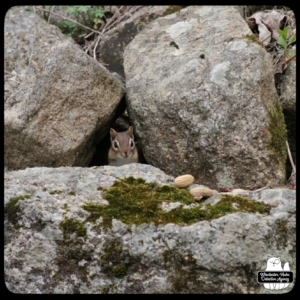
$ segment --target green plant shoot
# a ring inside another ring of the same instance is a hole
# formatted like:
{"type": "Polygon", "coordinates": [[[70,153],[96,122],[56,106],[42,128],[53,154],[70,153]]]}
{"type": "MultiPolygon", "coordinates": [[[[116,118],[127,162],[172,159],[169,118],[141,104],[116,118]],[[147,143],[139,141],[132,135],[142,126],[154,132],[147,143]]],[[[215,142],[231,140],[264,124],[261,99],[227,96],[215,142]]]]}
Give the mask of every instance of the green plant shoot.
{"type": "Polygon", "coordinates": [[[278,28],[278,33],[279,31],[280,35],[277,40],[277,44],[281,45],[284,48],[280,50],[279,49],[279,53],[283,55],[284,55],[285,62],[289,57],[290,57],[296,53],[294,49],[288,49],[288,48],[296,39],[296,35],[294,34],[289,40],[288,37],[288,33],[290,28],[291,27],[287,26],[282,30],[278,28]]]}

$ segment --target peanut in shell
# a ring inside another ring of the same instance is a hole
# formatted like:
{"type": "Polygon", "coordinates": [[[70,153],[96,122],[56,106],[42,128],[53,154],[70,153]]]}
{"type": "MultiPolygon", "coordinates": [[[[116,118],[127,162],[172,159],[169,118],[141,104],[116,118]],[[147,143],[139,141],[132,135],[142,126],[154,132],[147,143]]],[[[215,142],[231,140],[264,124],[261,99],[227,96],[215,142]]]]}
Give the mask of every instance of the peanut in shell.
{"type": "Polygon", "coordinates": [[[176,179],[175,177],[174,184],[175,186],[180,188],[184,188],[189,186],[190,185],[194,182],[194,177],[192,175],[188,174],[184,175],[182,175],[177,177],[176,179]]]}
{"type": "Polygon", "coordinates": [[[212,196],[218,193],[216,190],[212,190],[208,188],[204,187],[197,187],[190,189],[190,192],[193,197],[195,200],[199,200],[204,197],[207,198],[212,196]]]}

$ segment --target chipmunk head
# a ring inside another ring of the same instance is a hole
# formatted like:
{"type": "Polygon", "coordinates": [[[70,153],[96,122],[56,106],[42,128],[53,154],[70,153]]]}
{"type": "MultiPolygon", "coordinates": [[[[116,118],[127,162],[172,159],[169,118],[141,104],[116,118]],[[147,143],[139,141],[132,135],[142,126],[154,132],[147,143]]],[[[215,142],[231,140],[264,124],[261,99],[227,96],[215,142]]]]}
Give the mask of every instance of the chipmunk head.
{"type": "Polygon", "coordinates": [[[131,156],[132,155],[132,151],[135,149],[135,145],[133,133],[133,128],[131,125],[126,132],[117,132],[112,128],[110,128],[110,133],[111,147],[116,153],[119,157],[127,158],[131,156]]]}

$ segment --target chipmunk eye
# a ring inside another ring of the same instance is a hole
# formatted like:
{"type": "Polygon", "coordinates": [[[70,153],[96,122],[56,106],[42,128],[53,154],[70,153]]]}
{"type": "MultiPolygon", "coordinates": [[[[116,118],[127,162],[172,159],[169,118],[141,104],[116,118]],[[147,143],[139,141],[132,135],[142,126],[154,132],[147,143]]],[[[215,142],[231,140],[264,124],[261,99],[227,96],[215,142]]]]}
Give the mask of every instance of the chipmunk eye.
{"type": "Polygon", "coordinates": [[[133,141],[131,139],[130,143],[130,147],[133,147],[134,145],[133,141]]]}
{"type": "Polygon", "coordinates": [[[118,144],[115,140],[114,144],[114,148],[118,148],[118,144]]]}

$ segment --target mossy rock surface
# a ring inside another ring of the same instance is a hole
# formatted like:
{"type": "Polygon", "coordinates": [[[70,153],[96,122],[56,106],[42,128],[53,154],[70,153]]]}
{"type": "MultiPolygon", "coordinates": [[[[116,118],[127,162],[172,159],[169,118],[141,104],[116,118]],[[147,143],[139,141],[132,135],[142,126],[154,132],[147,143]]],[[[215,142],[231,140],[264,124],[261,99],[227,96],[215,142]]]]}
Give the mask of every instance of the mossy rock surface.
{"type": "Polygon", "coordinates": [[[155,183],[146,183],[144,179],[130,177],[116,181],[109,189],[103,189],[103,196],[110,204],[103,207],[92,202],[81,207],[92,214],[85,221],[94,222],[102,216],[102,222],[105,227],[111,227],[113,217],[129,225],[134,224],[139,225],[143,223],[154,223],[155,225],[171,223],[185,225],[189,225],[196,222],[217,218],[229,213],[240,212],[250,212],[269,213],[270,209],[269,205],[239,196],[225,195],[220,195],[221,199],[216,205],[209,205],[197,204],[187,189],[182,189],[169,185],[165,185],[159,186],[155,183]],[[173,203],[180,201],[181,205],[167,212],[161,208],[162,203],[173,203]],[[237,204],[237,209],[232,205],[233,203],[237,204]]]}
{"type": "Polygon", "coordinates": [[[287,155],[286,144],[287,136],[287,132],[285,120],[281,105],[278,99],[274,104],[268,111],[269,121],[268,130],[270,131],[270,135],[269,146],[274,155],[280,163],[284,165],[286,160],[287,155]]]}
{"type": "MultiPolygon", "coordinates": [[[[187,189],[177,189],[172,185],[173,179],[149,165],[134,164],[120,167],[86,168],[73,167],[47,168],[35,168],[5,173],[5,241],[4,248],[6,285],[10,291],[23,294],[39,293],[44,294],[100,293],[147,294],[172,293],[268,293],[266,289],[255,281],[256,272],[266,268],[266,255],[270,253],[281,257],[282,263],[289,262],[291,271],[295,272],[296,248],[295,190],[283,189],[267,189],[257,192],[248,192],[239,197],[228,194],[217,194],[200,203],[194,202],[187,189]],[[10,210],[16,212],[17,229],[8,216],[10,210]],[[50,191],[64,191],[51,195],[50,191]],[[31,191],[27,198],[24,191],[31,191]],[[70,195],[69,191],[74,191],[77,195],[70,195]],[[272,205],[270,212],[268,207],[264,203],[272,205]],[[105,229],[110,223],[114,227],[105,229]],[[134,206],[133,214],[130,206],[134,206]],[[144,219],[138,219],[139,214],[144,219]]],[[[292,285],[285,290],[290,292],[292,285]]]]}

